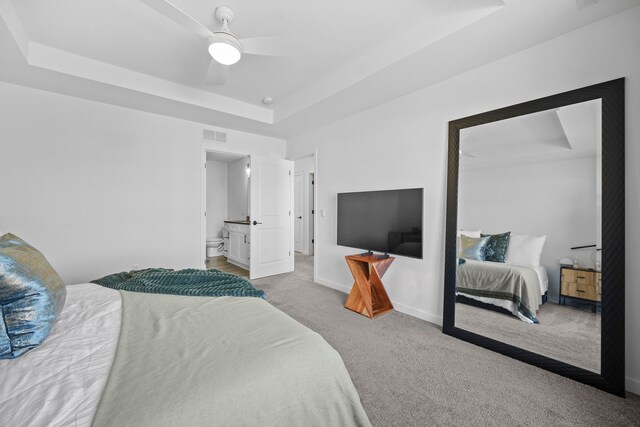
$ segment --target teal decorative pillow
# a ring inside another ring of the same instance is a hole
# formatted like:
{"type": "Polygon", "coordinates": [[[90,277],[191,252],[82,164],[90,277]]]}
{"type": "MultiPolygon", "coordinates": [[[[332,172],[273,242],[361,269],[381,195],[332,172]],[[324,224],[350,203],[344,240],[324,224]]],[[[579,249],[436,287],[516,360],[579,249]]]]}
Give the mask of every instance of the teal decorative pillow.
{"type": "Polygon", "coordinates": [[[506,256],[509,244],[510,236],[511,232],[504,232],[506,233],[494,234],[493,235],[487,234],[481,234],[482,237],[489,237],[489,241],[487,246],[485,250],[485,260],[488,261],[504,263],[506,256]]]}
{"type": "Polygon", "coordinates": [[[485,261],[485,251],[490,239],[489,237],[485,237],[475,238],[462,235],[461,238],[461,251],[458,258],[473,259],[471,260],[485,261]]]}
{"type": "Polygon", "coordinates": [[[0,359],[16,358],[39,345],[48,337],[54,322],[64,306],[66,295],[66,289],[62,280],[40,252],[13,234],[0,235],[0,359]]]}

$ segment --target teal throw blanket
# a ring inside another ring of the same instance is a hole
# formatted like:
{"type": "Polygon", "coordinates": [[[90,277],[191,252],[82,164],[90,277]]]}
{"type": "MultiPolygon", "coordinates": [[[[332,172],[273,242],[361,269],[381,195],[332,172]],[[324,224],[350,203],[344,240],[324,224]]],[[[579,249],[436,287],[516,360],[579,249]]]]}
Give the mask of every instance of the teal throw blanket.
{"type": "Polygon", "coordinates": [[[221,296],[256,297],[265,299],[266,295],[264,291],[255,288],[248,280],[232,274],[213,269],[207,270],[189,269],[177,270],[156,268],[156,269],[137,270],[109,275],[91,282],[111,289],[160,294],[195,296],[221,296]]]}

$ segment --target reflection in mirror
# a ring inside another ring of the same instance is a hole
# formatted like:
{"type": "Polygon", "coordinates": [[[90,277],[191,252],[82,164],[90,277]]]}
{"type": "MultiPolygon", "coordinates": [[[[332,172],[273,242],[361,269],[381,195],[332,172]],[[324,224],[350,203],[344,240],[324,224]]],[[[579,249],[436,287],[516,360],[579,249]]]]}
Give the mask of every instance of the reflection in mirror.
{"type": "Polygon", "coordinates": [[[584,102],[462,129],[460,133],[457,233],[457,252],[455,326],[542,355],[597,373],[601,373],[601,263],[602,249],[601,99],[584,102]]]}

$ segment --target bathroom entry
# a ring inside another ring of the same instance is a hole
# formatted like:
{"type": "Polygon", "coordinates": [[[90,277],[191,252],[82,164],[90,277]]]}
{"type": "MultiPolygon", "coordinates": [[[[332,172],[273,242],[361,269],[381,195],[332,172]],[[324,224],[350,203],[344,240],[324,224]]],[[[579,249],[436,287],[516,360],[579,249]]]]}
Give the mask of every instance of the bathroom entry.
{"type": "Polygon", "coordinates": [[[248,277],[250,268],[249,243],[249,171],[250,157],[237,154],[206,152],[206,206],[205,215],[206,237],[206,267],[229,272],[244,277],[248,277]]]}
{"type": "Polygon", "coordinates": [[[281,159],[206,151],[204,188],[205,208],[204,224],[206,240],[206,268],[216,268],[253,279],[293,271],[293,265],[292,162],[281,159]]]}

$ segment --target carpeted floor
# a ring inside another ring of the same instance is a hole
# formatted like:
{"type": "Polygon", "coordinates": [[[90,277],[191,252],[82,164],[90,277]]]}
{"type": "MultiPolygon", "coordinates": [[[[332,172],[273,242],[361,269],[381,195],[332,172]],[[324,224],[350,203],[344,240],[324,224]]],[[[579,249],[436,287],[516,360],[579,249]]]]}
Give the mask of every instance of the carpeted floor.
{"type": "Polygon", "coordinates": [[[365,409],[374,426],[420,426],[443,425],[488,426],[523,425],[599,425],[640,425],[640,397],[630,394],[626,400],[442,334],[441,327],[395,311],[371,320],[343,308],[347,295],[313,282],[311,258],[296,254],[296,272],[252,281],[256,286],[266,291],[268,301],[295,319],[323,336],[341,355],[359,393],[365,409]]]}
{"type": "Polygon", "coordinates": [[[514,316],[460,303],[456,304],[456,326],[467,330],[547,356],[596,372],[600,372],[600,357],[601,315],[565,305],[560,305],[549,301],[541,306],[537,316],[541,323],[533,324],[525,323],[514,316]]]}

